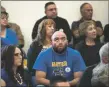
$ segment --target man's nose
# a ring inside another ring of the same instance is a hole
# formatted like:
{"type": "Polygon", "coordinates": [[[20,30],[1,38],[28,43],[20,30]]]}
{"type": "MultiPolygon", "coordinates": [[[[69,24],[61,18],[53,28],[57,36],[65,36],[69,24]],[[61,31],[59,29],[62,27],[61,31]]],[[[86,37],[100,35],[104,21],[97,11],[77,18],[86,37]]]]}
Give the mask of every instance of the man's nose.
{"type": "Polygon", "coordinates": [[[60,38],[59,43],[63,43],[63,42],[60,38]]]}

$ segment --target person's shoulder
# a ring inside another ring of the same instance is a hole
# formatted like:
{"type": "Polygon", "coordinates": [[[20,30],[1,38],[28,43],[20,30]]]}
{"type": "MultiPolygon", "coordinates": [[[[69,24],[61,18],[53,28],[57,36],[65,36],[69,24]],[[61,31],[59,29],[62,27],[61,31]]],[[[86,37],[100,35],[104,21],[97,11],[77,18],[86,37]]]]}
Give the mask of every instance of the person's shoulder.
{"type": "Polygon", "coordinates": [[[71,25],[71,29],[74,29],[79,27],[79,24],[83,21],[79,20],[74,20],[76,21],[73,21],[71,25]]]}
{"type": "Polygon", "coordinates": [[[62,17],[58,16],[55,18],[61,21],[66,21],[68,20],[62,17]]]}
{"type": "Polygon", "coordinates": [[[71,23],[73,24],[74,23],[78,23],[82,21],[80,20],[76,20],[71,23]]]}
{"type": "Polygon", "coordinates": [[[19,25],[15,23],[10,22],[8,23],[10,27],[13,26],[19,26],[19,25]]]}
{"type": "Polygon", "coordinates": [[[75,49],[81,49],[85,44],[85,42],[83,40],[81,41],[75,45],[75,49]]]}
{"type": "Polygon", "coordinates": [[[50,55],[51,52],[52,54],[52,47],[49,48],[40,52],[40,55],[45,56],[43,57],[48,56],[50,55]]]}
{"type": "Polygon", "coordinates": [[[67,47],[67,49],[68,53],[72,53],[74,56],[74,54],[78,54],[79,52],[75,49],[73,49],[69,47],[67,47]]]}
{"type": "Polygon", "coordinates": [[[36,23],[39,23],[43,20],[48,18],[45,16],[41,18],[36,21],[36,23]]]}
{"type": "Polygon", "coordinates": [[[16,33],[13,29],[9,28],[6,28],[8,33],[11,33],[16,34],[16,33]]]}
{"type": "Polygon", "coordinates": [[[96,26],[102,26],[102,25],[101,21],[97,20],[92,20],[95,22],[96,26]]]}
{"type": "Polygon", "coordinates": [[[39,42],[36,40],[34,40],[31,44],[30,46],[32,47],[39,46],[39,42]]]}
{"type": "Polygon", "coordinates": [[[92,20],[95,21],[97,23],[101,23],[101,21],[97,20],[92,20]]]}
{"type": "Polygon", "coordinates": [[[96,42],[96,46],[101,47],[105,44],[104,43],[96,42]]]}
{"type": "Polygon", "coordinates": [[[109,30],[109,24],[107,24],[104,26],[104,30],[109,30]]]}

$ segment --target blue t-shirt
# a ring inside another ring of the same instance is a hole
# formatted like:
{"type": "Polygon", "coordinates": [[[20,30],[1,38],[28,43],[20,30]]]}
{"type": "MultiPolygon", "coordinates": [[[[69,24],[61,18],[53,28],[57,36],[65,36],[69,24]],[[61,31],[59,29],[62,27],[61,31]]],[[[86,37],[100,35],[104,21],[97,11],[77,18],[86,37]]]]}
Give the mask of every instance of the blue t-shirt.
{"type": "Polygon", "coordinates": [[[28,86],[24,83],[21,85],[17,83],[18,84],[13,83],[13,82],[8,75],[4,68],[2,68],[1,71],[1,79],[3,79],[5,81],[6,85],[6,87],[26,87],[28,86]]]}
{"type": "Polygon", "coordinates": [[[6,28],[6,37],[5,38],[1,37],[1,42],[2,46],[13,44],[11,45],[18,45],[18,39],[16,34],[12,29],[8,28],[6,28]]]}
{"type": "Polygon", "coordinates": [[[86,67],[81,55],[80,54],[78,51],[74,50],[71,48],[67,47],[66,51],[61,54],[56,53],[53,49],[54,48],[50,48],[44,51],[39,54],[37,59],[36,60],[34,64],[33,69],[40,71],[42,71],[46,72],[47,76],[46,74],[46,79],[50,79],[51,77],[52,76],[57,75],[61,75],[66,77],[67,79],[67,80],[71,81],[69,80],[73,80],[73,74],[74,72],[83,71],[87,68],[86,67]]]}

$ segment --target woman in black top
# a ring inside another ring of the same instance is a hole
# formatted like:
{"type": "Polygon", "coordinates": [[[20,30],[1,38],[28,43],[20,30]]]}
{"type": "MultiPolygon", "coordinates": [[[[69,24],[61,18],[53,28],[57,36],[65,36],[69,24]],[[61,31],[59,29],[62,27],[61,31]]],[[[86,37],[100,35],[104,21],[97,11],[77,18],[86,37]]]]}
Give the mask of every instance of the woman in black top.
{"type": "Polygon", "coordinates": [[[81,54],[83,58],[86,65],[86,66],[90,66],[99,62],[100,60],[98,52],[99,54],[99,50],[102,45],[100,42],[97,42],[95,41],[97,34],[95,23],[92,21],[86,21],[84,22],[79,25],[79,29],[80,35],[84,37],[84,40],[80,42],[77,44],[76,43],[75,49],[77,49],[81,54]]]}

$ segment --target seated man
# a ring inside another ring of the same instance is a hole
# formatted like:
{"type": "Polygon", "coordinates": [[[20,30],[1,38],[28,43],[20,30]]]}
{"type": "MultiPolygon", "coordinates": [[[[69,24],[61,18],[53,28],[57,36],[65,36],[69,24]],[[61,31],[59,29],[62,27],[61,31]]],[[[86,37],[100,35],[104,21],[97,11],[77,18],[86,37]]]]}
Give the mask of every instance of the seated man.
{"type": "Polygon", "coordinates": [[[40,53],[37,58],[33,67],[36,71],[35,75],[36,77],[37,83],[43,85],[49,86],[50,84],[50,79],[53,75],[54,76],[60,75],[65,77],[69,82],[70,86],[75,86],[78,82],[80,78],[81,77],[83,72],[86,68],[85,64],[82,58],[82,57],[78,51],[72,49],[67,46],[68,44],[67,38],[64,32],[60,31],[56,31],[52,36],[52,47],[40,53]]]}
{"type": "Polygon", "coordinates": [[[103,34],[103,31],[101,22],[100,21],[96,21],[92,19],[93,13],[93,9],[91,5],[92,4],[87,3],[83,3],[80,7],[80,10],[82,18],[80,20],[76,21],[73,22],[71,26],[72,33],[73,37],[73,46],[74,46],[79,42],[85,38],[83,37],[81,37],[79,33],[79,26],[82,22],[92,20],[95,22],[97,29],[97,39],[95,40],[100,41],[100,36],[104,35],[103,34]]]}
{"type": "Polygon", "coordinates": [[[53,76],[50,80],[50,87],[70,87],[70,85],[68,81],[67,81],[65,77],[61,76],[53,76]]]}

